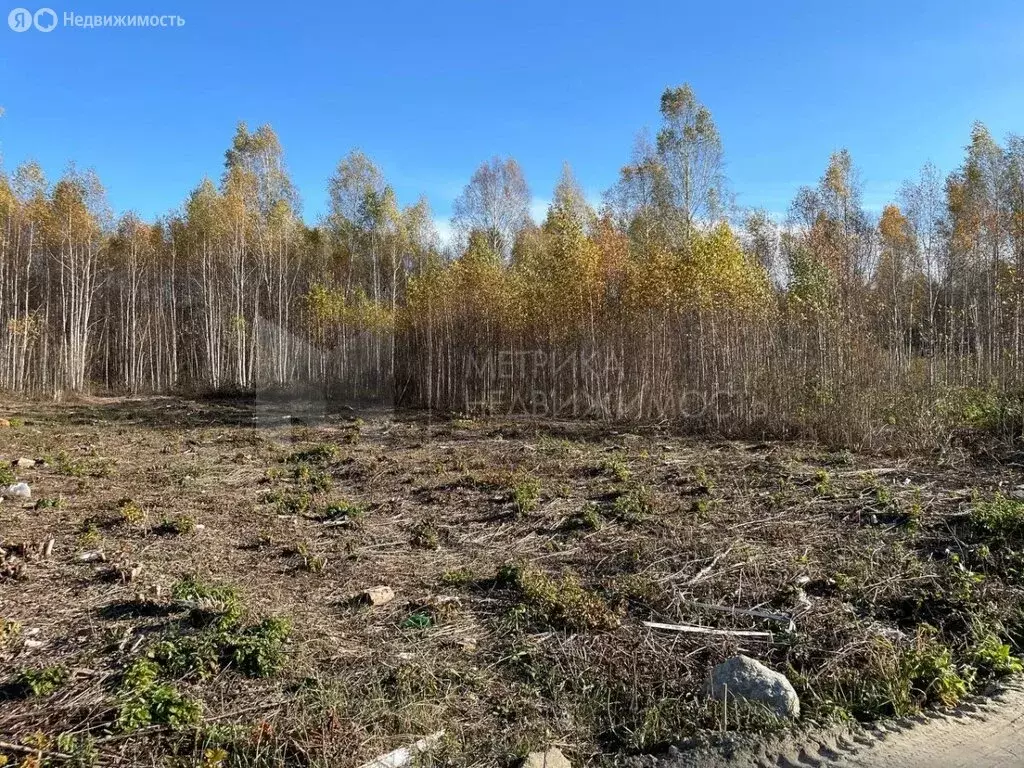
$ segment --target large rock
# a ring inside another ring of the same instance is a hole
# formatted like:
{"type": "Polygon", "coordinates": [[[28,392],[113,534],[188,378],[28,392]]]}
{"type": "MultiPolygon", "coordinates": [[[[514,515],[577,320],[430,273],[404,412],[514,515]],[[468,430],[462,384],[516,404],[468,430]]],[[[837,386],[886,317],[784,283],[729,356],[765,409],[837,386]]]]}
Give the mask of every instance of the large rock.
{"type": "Polygon", "coordinates": [[[525,759],[522,764],[522,768],[573,768],[570,762],[557,747],[553,747],[543,752],[538,752],[530,753],[525,759]]]}
{"type": "Polygon", "coordinates": [[[737,655],[716,666],[712,671],[707,688],[712,698],[723,699],[727,696],[741,698],[762,703],[781,718],[798,718],[800,713],[799,699],[792,685],[784,675],[770,669],[756,660],[743,655],[737,655]]]}

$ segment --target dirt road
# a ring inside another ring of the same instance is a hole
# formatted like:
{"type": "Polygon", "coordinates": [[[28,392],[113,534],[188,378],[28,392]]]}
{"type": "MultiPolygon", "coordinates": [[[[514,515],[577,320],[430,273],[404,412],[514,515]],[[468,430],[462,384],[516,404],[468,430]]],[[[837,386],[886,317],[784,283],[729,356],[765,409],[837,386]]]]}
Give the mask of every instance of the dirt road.
{"type": "Polygon", "coordinates": [[[657,762],[657,768],[716,768],[748,766],[788,768],[1021,768],[1024,764],[1024,685],[1018,683],[984,699],[978,699],[949,713],[932,713],[865,731],[835,731],[802,740],[784,740],[771,745],[728,749],[683,751],[657,762]]]}
{"type": "Polygon", "coordinates": [[[961,708],[955,715],[931,717],[902,730],[883,732],[871,739],[872,743],[853,754],[836,759],[823,759],[821,764],[847,768],[881,768],[885,766],[902,766],[909,768],[1016,768],[1024,764],[1024,689],[1015,686],[990,701],[961,708]]]}

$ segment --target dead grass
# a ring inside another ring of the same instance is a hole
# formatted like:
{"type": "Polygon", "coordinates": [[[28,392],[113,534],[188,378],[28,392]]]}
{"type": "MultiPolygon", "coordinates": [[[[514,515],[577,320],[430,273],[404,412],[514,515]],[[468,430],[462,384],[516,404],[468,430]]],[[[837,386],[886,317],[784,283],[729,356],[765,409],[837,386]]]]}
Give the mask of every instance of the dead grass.
{"type": "Polygon", "coordinates": [[[678,437],[658,428],[617,433],[591,424],[488,420],[432,421],[425,417],[366,411],[359,421],[291,408],[158,399],[21,406],[18,427],[0,433],[0,457],[49,456],[47,465],[17,472],[47,504],[3,502],[0,517],[0,740],[71,756],[85,764],[356,765],[440,728],[448,734],[434,758],[448,765],[508,765],[525,752],[555,742],[581,763],[607,763],[709,730],[780,727],[756,708],[722,710],[699,694],[710,666],[742,650],[787,673],[800,692],[805,719],[872,718],[950,703],[994,675],[1015,671],[1024,632],[1021,597],[1024,527],[1010,494],[1021,480],[1015,466],[975,465],[964,456],[883,459],[797,444],[719,442],[678,437]],[[772,632],[771,642],[662,632],[643,627],[643,620],[772,632]],[[393,587],[396,599],[374,607],[353,598],[380,583],[393,587]],[[793,621],[762,618],[721,608],[758,609],[793,621]]]}

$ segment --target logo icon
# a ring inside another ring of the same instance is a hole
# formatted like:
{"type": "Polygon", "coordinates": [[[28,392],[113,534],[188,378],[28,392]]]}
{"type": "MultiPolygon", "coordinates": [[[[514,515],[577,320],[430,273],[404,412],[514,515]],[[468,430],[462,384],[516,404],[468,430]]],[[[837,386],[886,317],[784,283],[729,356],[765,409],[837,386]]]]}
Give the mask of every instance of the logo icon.
{"type": "Polygon", "coordinates": [[[57,17],[55,12],[49,8],[41,8],[34,14],[33,21],[35,27],[41,32],[51,32],[57,25],[57,17]]]}
{"type": "Polygon", "coordinates": [[[24,8],[16,8],[11,10],[8,16],[8,23],[10,28],[16,32],[24,32],[31,28],[33,23],[33,16],[32,12],[24,8]]]}

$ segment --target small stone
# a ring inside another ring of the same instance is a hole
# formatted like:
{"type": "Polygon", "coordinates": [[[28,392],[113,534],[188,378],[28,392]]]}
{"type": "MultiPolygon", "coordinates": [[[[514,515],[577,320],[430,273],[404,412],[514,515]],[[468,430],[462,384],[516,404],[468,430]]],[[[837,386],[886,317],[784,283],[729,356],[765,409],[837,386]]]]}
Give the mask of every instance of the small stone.
{"type": "Polygon", "coordinates": [[[792,685],[785,676],[770,669],[756,660],[743,655],[737,655],[716,666],[713,670],[707,687],[711,696],[716,699],[731,697],[740,698],[763,703],[780,718],[798,718],[800,713],[799,699],[792,685]]]}
{"type": "Polygon", "coordinates": [[[553,747],[543,752],[538,752],[530,753],[525,759],[522,764],[522,768],[572,768],[572,764],[557,747],[553,747]]]}
{"type": "Polygon", "coordinates": [[[23,469],[30,469],[36,467],[36,461],[33,459],[21,457],[12,462],[12,465],[18,468],[23,469]]]}
{"type": "Polygon", "coordinates": [[[377,606],[385,604],[394,599],[395,594],[392,588],[388,586],[381,585],[364,590],[360,595],[360,599],[364,602],[370,605],[377,606]]]}
{"type": "Polygon", "coordinates": [[[4,496],[12,498],[31,499],[31,489],[27,483],[21,482],[8,486],[0,491],[0,496],[4,496]]]}
{"type": "Polygon", "coordinates": [[[9,428],[11,425],[9,420],[0,418],[0,428],[9,428]]]}
{"type": "Polygon", "coordinates": [[[77,562],[87,563],[92,562],[106,562],[106,557],[102,551],[94,550],[96,551],[85,551],[77,554],[75,558],[77,562]]]}

